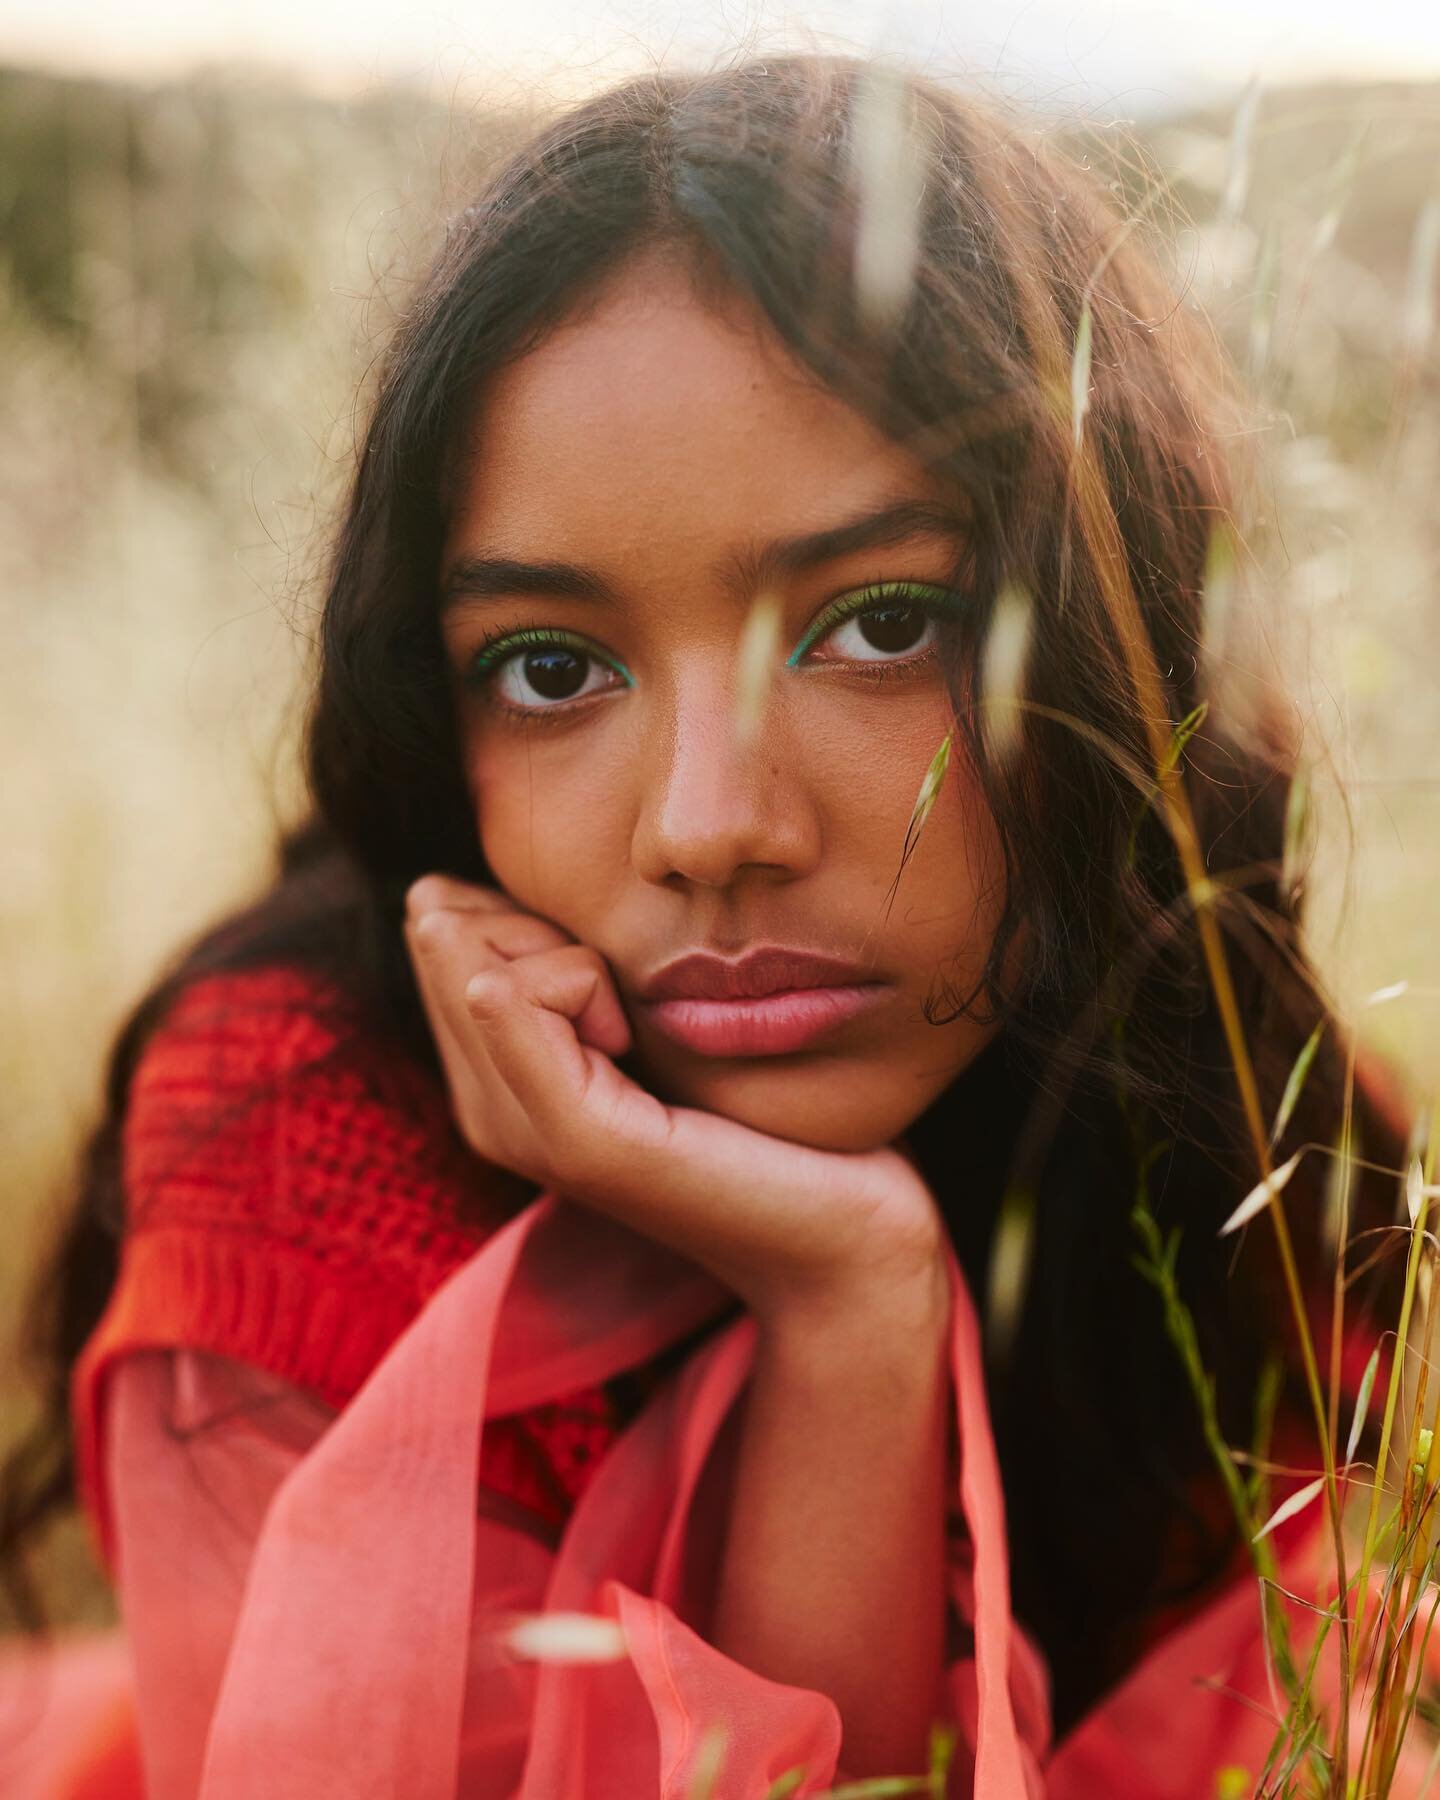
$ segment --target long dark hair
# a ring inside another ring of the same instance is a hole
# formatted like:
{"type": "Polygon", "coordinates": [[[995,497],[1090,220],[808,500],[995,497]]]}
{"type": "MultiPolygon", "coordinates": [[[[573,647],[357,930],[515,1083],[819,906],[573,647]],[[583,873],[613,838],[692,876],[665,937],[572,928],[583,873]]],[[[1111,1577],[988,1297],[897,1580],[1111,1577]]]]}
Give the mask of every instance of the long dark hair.
{"type": "MultiPolygon", "coordinates": [[[[1246,1437],[1262,1360],[1287,1338],[1263,1237],[1233,1272],[1216,1227],[1257,1176],[1254,1145],[1196,930],[1195,881],[1176,851],[1175,804],[1188,810],[1268,1123],[1298,1051],[1319,1019],[1328,1023],[1286,1141],[1330,1140],[1340,1113],[1346,1041],[1307,963],[1284,858],[1295,753],[1281,713],[1227,717],[1206,680],[1203,609],[1207,560],[1236,510],[1217,445],[1234,405],[1204,329],[1170,291],[1140,227],[1052,141],[993,104],[844,57],[751,58],[715,73],[636,78],[569,111],[501,165],[450,229],[386,357],[332,559],[305,748],[315,817],[286,837],[269,891],[178,957],[130,1016],[111,1055],[102,1118],[85,1150],[74,1209],[32,1305],[31,1348],[44,1368],[45,1415],[9,1462],[0,1543],[22,1592],[21,1542],[74,1493],[66,1408],[69,1370],[112,1290],[124,1220],[119,1143],[129,1081],[147,1039],[182,987],[203,973],[297,960],[329,977],[368,1028],[439,1074],[400,930],[406,887],[429,869],[488,881],[463,780],[437,621],[436,578],[453,450],[488,375],[534,343],[639,251],[661,245],[686,257],[701,291],[748,294],[797,359],[954,485],[972,517],[976,593],[1029,596],[1023,723],[1001,752],[976,686],[989,628],[983,605],[955,676],[958,747],[973,762],[1005,846],[1006,911],[974,990],[935,993],[936,1019],[966,1008],[1000,1017],[1004,1029],[910,1133],[977,1292],[984,1293],[1002,1195],[1020,1184],[1033,1194],[1025,1298],[992,1376],[994,1413],[1012,1522],[1015,1604],[1049,1656],[1062,1728],[1131,1658],[1147,1615],[1212,1583],[1235,1550],[1235,1526],[1213,1507],[1193,1400],[1164,1337],[1157,1297],[1132,1266],[1137,1119],[1160,1153],[1148,1177],[1161,1226],[1181,1228],[1179,1273],[1231,1434],[1246,1437]],[[867,205],[857,148],[881,95],[914,158],[915,266],[897,312],[877,310],[853,279],[867,205]],[[1087,409],[1076,431],[1071,376],[1079,340],[1088,336],[1087,409]],[[1023,928],[1026,972],[1017,989],[1001,979],[1008,951],[1023,928]],[[1175,749],[1170,787],[1155,781],[1157,733],[1175,749]]],[[[1354,1114],[1359,1140],[1375,1162],[1399,1162],[1400,1119],[1362,1083],[1354,1114]]],[[[1291,1186],[1296,1219],[1317,1213],[1315,1158],[1291,1186]]],[[[1362,1172],[1356,1216],[1383,1214],[1390,1189],[1362,1172]]],[[[1301,1262],[1317,1275],[1316,1231],[1300,1228],[1301,1262]]]]}

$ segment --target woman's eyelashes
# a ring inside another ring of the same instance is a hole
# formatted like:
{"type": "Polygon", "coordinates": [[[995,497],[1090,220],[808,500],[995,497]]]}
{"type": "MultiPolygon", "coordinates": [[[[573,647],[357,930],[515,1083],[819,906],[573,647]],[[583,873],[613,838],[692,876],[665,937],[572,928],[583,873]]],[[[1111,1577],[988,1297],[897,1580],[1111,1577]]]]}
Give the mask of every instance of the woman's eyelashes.
{"type": "MultiPolygon", "coordinates": [[[[841,596],[821,610],[787,660],[787,667],[800,667],[805,660],[823,666],[867,665],[867,673],[878,674],[887,666],[916,666],[934,660],[943,624],[965,604],[964,596],[951,589],[924,583],[895,581],[877,583],[841,596]]],[[[529,716],[566,711],[574,703],[634,685],[634,679],[621,660],[577,633],[547,626],[493,631],[469,661],[468,681],[499,712],[529,716]]]]}
{"type": "Polygon", "coordinates": [[[921,658],[933,652],[938,643],[941,623],[963,604],[963,597],[951,589],[912,582],[883,582],[841,596],[820,612],[786,662],[793,667],[820,642],[840,652],[819,659],[826,662],[878,662],[921,658]]]}
{"type": "Polygon", "coordinates": [[[579,635],[550,628],[533,628],[501,632],[483,644],[470,664],[471,680],[499,707],[513,711],[545,711],[608,689],[616,683],[634,685],[627,669],[579,635]]]}

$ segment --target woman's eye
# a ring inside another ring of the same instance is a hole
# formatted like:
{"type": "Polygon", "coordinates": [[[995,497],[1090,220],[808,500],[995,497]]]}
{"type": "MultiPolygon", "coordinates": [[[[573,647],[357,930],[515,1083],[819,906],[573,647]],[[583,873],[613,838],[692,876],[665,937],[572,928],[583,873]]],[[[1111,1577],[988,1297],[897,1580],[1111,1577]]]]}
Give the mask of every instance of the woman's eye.
{"type": "Polygon", "coordinates": [[[928,662],[938,647],[946,621],[966,603],[960,592],[926,583],[899,582],[878,584],[841,597],[816,620],[790,659],[792,666],[804,661],[882,664],[890,662],[928,662]]]}
{"type": "Polygon", "coordinates": [[[501,699],[514,706],[545,706],[575,699],[606,685],[614,673],[583,651],[556,645],[514,653],[496,671],[496,688],[501,699]]]}
{"type": "MultiPolygon", "coordinates": [[[[846,594],[815,621],[788,662],[856,663],[873,665],[927,663],[940,641],[944,617],[963,602],[958,594],[927,584],[889,583],[846,594]]],[[[499,634],[482,647],[471,663],[470,680],[499,710],[521,715],[560,711],[573,702],[634,684],[625,666],[578,637],[548,629],[524,628],[499,634]]]]}
{"type": "Polygon", "coordinates": [[[933,614],[917,604],[879,607],[852,615],[830,631],[823,641],[826,648],[846,660],[881,661],[928,650],[938,639],[938,624],[933,614]]]}
{"type": "Polygon", "coordinates": [[[626,682],[616,668],[581,645],[557,641],[542,641],[508,648],[503,643],[477,660],[476,675],[497,703],[514,711],[546,711],[626,682]]]}

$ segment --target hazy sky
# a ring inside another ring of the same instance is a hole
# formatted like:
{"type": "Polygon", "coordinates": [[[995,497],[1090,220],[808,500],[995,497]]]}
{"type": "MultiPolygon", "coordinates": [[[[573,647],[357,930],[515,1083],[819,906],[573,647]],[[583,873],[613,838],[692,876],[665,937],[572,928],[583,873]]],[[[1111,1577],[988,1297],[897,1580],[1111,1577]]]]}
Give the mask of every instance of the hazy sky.
{"type": "Polygon", "coordinates": [[[26,0],[0,0],[0,59],[149,73],[179,70],[197,61],[259,60],[291,67],[328,86],[368,85],[400,76],[452,89],[488,79],[542,80],[558,93],[613,77],[638,61],[701,55],[748,40],[767,48],[821,43],[896,49],[939,69],[968,68],[999,75],[1033,100],[1113,107],[1126,112],[1163,110],[1203,87],[1234,87],[1258,74],[1266,83],[1329,75],[1440,75],[1440,0],[894,0],[850,0],[850,4],[784,5],[768,0],[466,0],[26,0]]]}

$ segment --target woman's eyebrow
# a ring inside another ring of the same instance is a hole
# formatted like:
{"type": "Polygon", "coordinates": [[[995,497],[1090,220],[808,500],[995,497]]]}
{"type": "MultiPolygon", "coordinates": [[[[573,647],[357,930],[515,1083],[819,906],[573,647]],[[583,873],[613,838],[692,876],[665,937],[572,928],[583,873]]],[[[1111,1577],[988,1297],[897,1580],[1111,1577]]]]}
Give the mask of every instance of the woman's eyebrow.
{"type": "Polygon", "coordinates": [[[557,596],[614,604],[618,597],[608,583],[591,571],[563,562],[531,562],[508,557],[484,555],[461,556],[446,573],[441,584],[441,613],[463,600],[522,594],[557,596]]]}
{"type": "Polygon", "coordinates": [[[920,536],[964,537],[968,526],[958,510],[927,500],[898,500],[813,532],[772,541],[768,544],[735,552],[714,567],[713,573],[741,595],[747,597],[781,579],[801,574],[819,565],[862,550],[900,545],[920,536]]]}
{"type": "MultiPolygon", "coordinates": [[[[919,536],[963,537],[967,523],[956,509],[929,501],[903,499],[814,531],[736,550],[713,567],[714,576],[738,594],[748,595],[783,578],[803,573],[821,564],[861,550],[901,544],[919,536]]],[[[523,594],[558,596],[613,605],[619,601],[615,589],[598,573],[577,565],[555,561],[536,562],[484,553],[459,557],[446,573],[441,586],[441,612],[464,600],[523,594]]]]}

